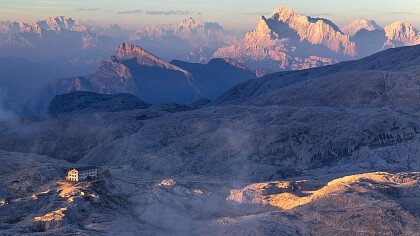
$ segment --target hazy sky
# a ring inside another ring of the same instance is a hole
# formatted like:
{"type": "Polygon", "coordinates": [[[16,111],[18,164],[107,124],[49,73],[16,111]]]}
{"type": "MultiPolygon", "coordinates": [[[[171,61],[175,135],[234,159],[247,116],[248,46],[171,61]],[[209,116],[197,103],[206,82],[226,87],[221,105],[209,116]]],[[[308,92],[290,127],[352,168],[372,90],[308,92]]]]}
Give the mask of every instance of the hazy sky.
{"type": "Polygon", "coordinates": [[[285,0],[281,1],[269,0],[140,0],[0,0],[0,20],[11,20],[28,21],[53,16],[63,15],[87,21],[94,21],[101,25],[116,23],[128,27],[136,28],[153,23],[165,23],[176,22],[187,17],[198,17],[208,21],[218,22],[226,28],[244,30],[252,29],[257,23],[258,15],[269,15],[278,5],[285,5],[305,14],[327,18],[331,20],[340,26],[356,18],[364,16],[376,20],[381,26],[397,20],[407,20],[420,29],[420,0],[285,0]]]}

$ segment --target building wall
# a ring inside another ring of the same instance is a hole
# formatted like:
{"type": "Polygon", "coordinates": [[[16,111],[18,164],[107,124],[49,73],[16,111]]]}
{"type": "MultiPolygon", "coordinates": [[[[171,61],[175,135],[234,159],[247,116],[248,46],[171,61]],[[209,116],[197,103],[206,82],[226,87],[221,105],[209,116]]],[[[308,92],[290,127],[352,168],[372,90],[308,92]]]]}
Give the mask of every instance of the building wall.
{"type": "Polygon", "coordinates": [[[70,170],[68,173],[67,180],[74,181],[74,182],[78,182],[79,180],[78,175],[78,171],[76,170],[70,170]]]}
{"type": "Polygon", "coordinates": [[[91,169],[93,170],[80,171],[80,172],[76,170],[72,170],[68,172],[68,176],[66,178],[67,180],[76,182],[81,181],[83,181],[89,178],[89,177],[93,178],[97,178],[97,169],[91,169]]]}

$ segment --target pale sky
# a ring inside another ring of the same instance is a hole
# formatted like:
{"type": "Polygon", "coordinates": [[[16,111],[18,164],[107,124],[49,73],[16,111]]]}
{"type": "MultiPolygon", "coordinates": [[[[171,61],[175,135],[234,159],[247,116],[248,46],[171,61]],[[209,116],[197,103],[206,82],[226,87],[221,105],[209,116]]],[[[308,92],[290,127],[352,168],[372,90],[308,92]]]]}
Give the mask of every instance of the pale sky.
{"type": "Polygon", "coordinates": [[[398,20],[405,20],[411,22],[416,28],[420,29],[420,0],[281,0],[163,0],[0,0],[0,20],[29,21],[62,15],[87,21],[93,21],[101,25],[116,23],[125,27],[136,28],[149,24],[158,23],[174,23],[188,17],[201,18],[206,21],[217,22],[228,29],[247,30],[254,28],[260,15],[268,16],[277,6],[282,5],[292,8],[299,12],[315,17],[321,17],[329,19],[340,26],[362,16],[375,20],[382,26],[398,20]]]}

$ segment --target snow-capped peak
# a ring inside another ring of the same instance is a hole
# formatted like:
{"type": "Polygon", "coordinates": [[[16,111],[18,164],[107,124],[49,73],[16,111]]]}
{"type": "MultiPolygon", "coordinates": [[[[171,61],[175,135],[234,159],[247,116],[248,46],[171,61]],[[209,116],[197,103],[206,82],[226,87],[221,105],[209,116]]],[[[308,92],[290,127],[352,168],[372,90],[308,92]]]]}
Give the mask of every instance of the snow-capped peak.
{"type": "Polygon", "coordinates": [[[350,36],[354,36],[355,35],[361,30],[366,30],[370,31],[379,30],[383,28],[377,24],[374,20],[370,20],[363,17],[362,17],[358,19],[354,21],[353,21],[347,25],[342,28],[342,32],[350,36]]]}

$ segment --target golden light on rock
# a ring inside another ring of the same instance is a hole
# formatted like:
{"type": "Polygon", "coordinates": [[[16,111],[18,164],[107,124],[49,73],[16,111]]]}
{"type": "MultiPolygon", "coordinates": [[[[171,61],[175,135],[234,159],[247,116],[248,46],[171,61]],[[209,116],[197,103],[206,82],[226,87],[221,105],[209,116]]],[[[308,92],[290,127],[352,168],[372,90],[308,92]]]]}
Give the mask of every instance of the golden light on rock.
{"type": "Polygon", "coordinates": [[[34,221],[37,222],[46,222],[57,221],[61,221],[63,220],[65,216],[64,212],[67,211],[67,208],[61,208],[57,210],[50,213],[46,214],[42,216],[35,217],[34,221]]]}
{"type": "Polygon", "coordinates": [[[162,186],[169,187],[174,185],[177,183],[172,179],[167,179],[163,180],[157,185],[162,186]]]}
{"type": "Polygon", "coordinates": [[[312,202],[316,200],[342,193],[348,192],[363,193],[369,191],[369,186],[373,186],[373,183],[382,183],[400,185],[413,185],[417,182],[409,177],[405,177],[401,175],[395,175],[383,172],[376,172],[374,173],[370,173],[347,176],[330,181],[326,186],[318,186],[307,181],[283,182],[258,183],[249,185],[243,189],[235,189],[231,190],[227,200],[238,203],[248,203],[275,206],[283,210],[289,210],[312,202]]]}

